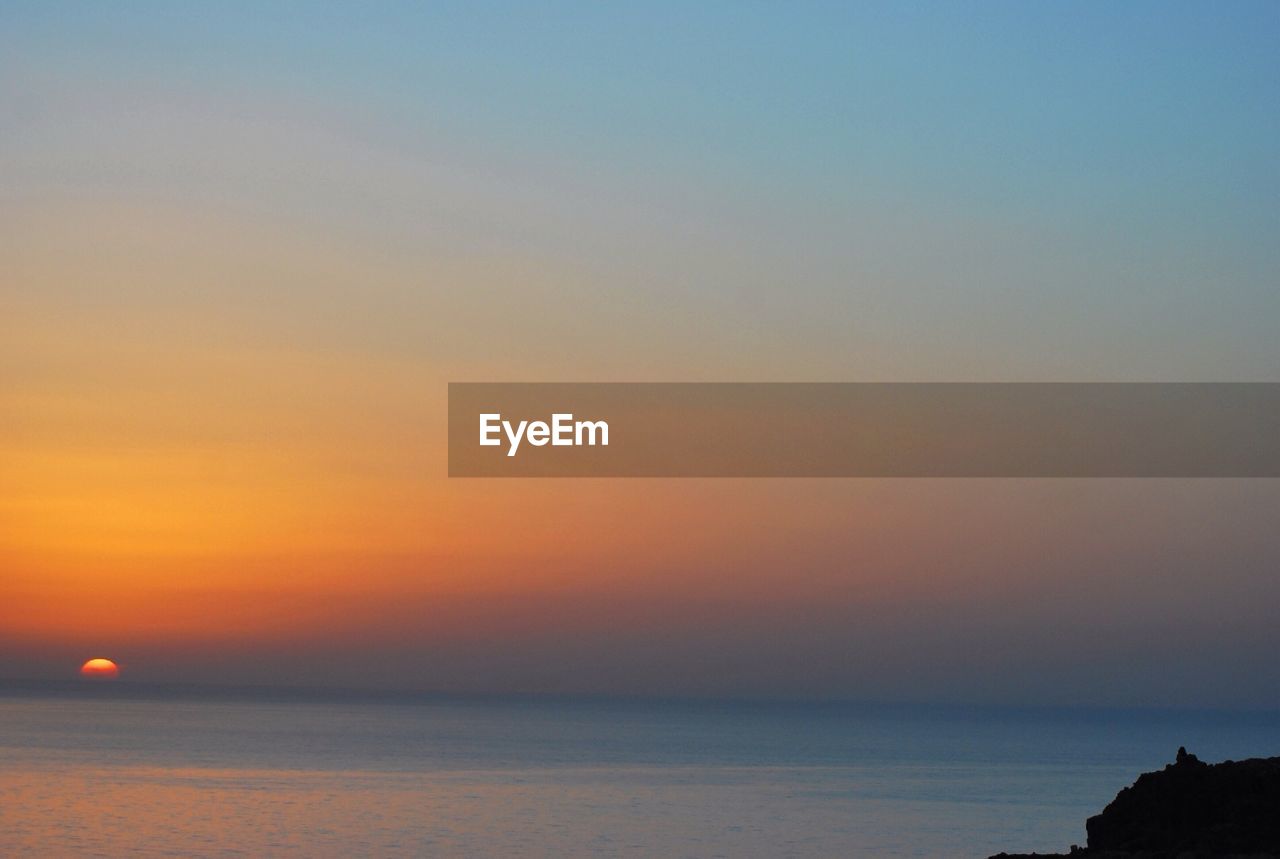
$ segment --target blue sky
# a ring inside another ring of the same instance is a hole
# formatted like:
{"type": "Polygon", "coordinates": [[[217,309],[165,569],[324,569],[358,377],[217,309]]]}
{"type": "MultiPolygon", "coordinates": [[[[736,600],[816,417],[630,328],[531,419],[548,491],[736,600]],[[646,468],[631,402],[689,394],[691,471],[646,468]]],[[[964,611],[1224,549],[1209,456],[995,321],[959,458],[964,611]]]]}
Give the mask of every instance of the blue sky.
{"type": "MultiPolygon", "coordinates": [[[[921,324],[945,340],[958,319],[977,336],[1004,340],[1031,375],[1108,376],[1091,358],[1101,349],[1118,378],[1266,378],[1279,362],[1266,321],[1275,318],[1280,134],[1280,11],[1272,4],[652,4],[617,10],[586,4],[355,7],[311,4],[187,6],[172,4],[6,6],[3,40],[11,133],[3,146],[10,188],[52,191],[75,165],[88,165],[89,186],[111,180],[140,193],[201,194],[292,216],[324,208],[375,229],[398,214],[343,163],[333,165],[328,183],[307,175],[285,190],[272,184],[291,171],[287,139],[337,138],[359,162],[425,161],[512,200],[476,203],[470,187],[451,188],[454,241],[520,245],[584,264],[596,278],[631,248],[646,251],[626,263],[671,300],[708,301],[710,313],[741,297],[745,325],[779,323],[787,341],[831,338],[823,318],[873,313],[879,332],[921,324]],[[714,261],[680,281],[682,229],[703,255],[752,257],[739,267],[714,261]],[[140,120],[191,135],[186,152],[151,153],[140,120]],[[1043,362],[1027,333],[1062,325],[1069,334],[1048,346],[1063,357],[1076,336],[1084,354],[1043,362]],[[87,130],[76,116],[85,103],[114,116],[87,130]],[[219,149],[219,135],[235,136],[243,145],[219,149]],[[123,143],[95,148],[93,132],[123,143]]],[[[909,372],[939,372],[961,356],[950,353],[909,372]]]]}

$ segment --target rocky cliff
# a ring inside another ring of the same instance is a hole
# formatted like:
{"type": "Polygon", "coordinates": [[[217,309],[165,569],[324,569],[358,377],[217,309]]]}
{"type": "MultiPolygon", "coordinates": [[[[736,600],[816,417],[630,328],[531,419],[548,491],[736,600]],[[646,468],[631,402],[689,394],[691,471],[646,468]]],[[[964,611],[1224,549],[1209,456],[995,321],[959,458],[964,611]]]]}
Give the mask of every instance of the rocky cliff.
{"type": "Polygon", "coordinates": [[[1249,857],[1280,856],[1280,757],[1207,764],[1180,748],[1175,762],[1158,771],[1142,774],[1132,786],[1123,789],[1104,810],[1087,820],[1088,846],[1065,855],[1076,857],[1127,857],[1195,859],[1199,857],[1249,857]]]}

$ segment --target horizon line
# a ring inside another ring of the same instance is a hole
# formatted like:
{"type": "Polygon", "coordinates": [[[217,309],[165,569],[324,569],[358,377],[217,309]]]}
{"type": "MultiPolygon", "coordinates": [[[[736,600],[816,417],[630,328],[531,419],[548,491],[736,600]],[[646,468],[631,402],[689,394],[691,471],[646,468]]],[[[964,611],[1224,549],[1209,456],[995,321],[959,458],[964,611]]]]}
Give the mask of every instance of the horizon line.
{"type": "Polygon", "coordinates": [[[287,699],[300,702],[343,701],[364,703],[393,702],[513,702],[710,706],[844,708],[902,709],[918,711],[960,711],[1034,715],[1074,713],[1098,716],[1127,714],[1160,715],[1184,715],[1193,714],[1280,718],[1280,707],[1183,707],[1164,705],[1118,705],[1079,703],[1060,704],[826,697],[712,695],[708,696],[604,693],[386,688],[340,686],[243,684],[186,681],[113,679],[108,681],[74,678],[0,677],[0,697],[46,694],[106,698],[165,693],[180,696],[252,700],[287,699]]]}

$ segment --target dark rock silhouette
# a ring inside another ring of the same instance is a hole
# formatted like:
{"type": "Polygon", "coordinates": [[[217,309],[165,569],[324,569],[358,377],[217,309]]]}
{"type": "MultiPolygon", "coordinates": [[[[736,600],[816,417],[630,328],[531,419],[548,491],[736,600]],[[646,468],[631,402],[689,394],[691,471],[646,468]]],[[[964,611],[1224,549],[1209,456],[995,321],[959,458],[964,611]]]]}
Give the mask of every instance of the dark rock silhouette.
{"type": "MultiPolygon", "coordinates": [[[[1194,859],[1201,857],[1253,857],[1280,856],[1280,757],[1207,764],[1180,747],[1175,762],[1156,772],[1143,773],[1132,786],[1123,789],[1103,811],[1087,820],[1088,846],[1083,849],[1073,847],[1070,854],[1039,854],[1104,859],[1126,857],[1194,859]]],[[[1012,859],[1013,854],[999,854],[1012,859]]]]}

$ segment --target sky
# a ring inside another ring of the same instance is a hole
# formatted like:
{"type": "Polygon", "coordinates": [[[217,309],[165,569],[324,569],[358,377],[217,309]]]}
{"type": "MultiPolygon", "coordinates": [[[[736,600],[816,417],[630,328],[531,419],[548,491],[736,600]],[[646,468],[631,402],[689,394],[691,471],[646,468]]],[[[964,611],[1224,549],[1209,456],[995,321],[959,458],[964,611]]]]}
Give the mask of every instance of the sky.
{"type": "Polygon", "coordinates": [[[1280,5],[1253,3],[600,4],[54,4],[0,3],[0,677],[67,678],[90,656],[114,657],[133,680],[507,692],[1280,708],[1278,485],[1268,480],[449,480],[445,475],[446,383],[456,381],[1280,381],[1280,5]]]}

